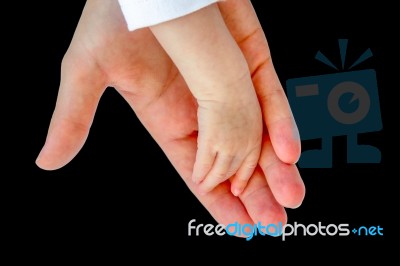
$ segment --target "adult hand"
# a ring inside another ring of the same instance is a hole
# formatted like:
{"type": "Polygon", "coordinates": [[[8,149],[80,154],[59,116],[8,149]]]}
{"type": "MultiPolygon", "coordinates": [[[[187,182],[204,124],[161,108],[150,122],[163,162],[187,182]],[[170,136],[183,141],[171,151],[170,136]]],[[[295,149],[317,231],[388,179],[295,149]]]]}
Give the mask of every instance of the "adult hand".
{"type": "Polygon", "coordinates": [[[226,23],[245,56],[251,71],[268,131],[264,136],[262,152],[259,165],[244,192],[238,197],[232,196],[228,182],[221,185],[211,192],[204,195],[197,194],[196,185],[190,181],[197,148],[197,130],[196,103],[178,71],[149,30],[145,29],[129,32],[116,1],[88,0],[70,46],[63,60],[61,83],[56,108],[54,112],[45,144],[37,160],[38,166],[44,169],[51,170],[64,166],[76,155],[86,140],[95,111],[101,95],[108,86],[114,87],[129,103],[143,124],[155,139],[191,190],[219,223],[227,224],[232,222],[247,223],[261,222],[266,223],[286,222],[286,214],[282,206],[294,208],[301,204],[304,196],[304,185],[295,165],[300,153],[300,144],[296,127],[285,95],[273,67],[267,43],[257,18],[248,0],[230,0],[219,4],[226,23]]]}

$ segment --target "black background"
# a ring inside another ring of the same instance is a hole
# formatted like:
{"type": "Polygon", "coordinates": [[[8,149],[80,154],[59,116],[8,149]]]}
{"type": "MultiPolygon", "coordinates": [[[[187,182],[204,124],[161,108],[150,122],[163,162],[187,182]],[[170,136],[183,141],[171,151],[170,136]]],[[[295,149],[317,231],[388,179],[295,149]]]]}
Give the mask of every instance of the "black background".
{"type": "Polygon", "coordinates": [[[375,248],[384,246],[392,233],[387,223],[390,179],[385,171],[387,162],[387,149],[385,137],[388,80],[387,51],[388,38],[382,29],[386,21],[377,17],[381,9],[377,6],[348,7],[339,3],[317,6],[282,3],[263,7],[265,1],[252,1],[268,39],[277,72],[282,83],[291,78],[333,73],[332,69],[313,59],[319,49],[337,64],[340,60],[337,39],[342,38],[349,39],[348,61],[353,62],[366,48],[371,48],[374,56],[354,69],[376,69],[383,124],[383,131],[360,135],[360,142],[377,146],[382,151],[382,163],[346,165],[345,137],[334,138],[334,167],[330,169],[300,169],[307,191],[305,201],[299,209],[288,211],[289,222],[312,223],[349,223],[351,227],[380,225],[384,230],[384,237],[290,237],[287,242],[268,237],[258,237],[249,242],[231,237],[187,237],[187,225],[190,219],[196,219],[198,223],[216,223],[187,188],[160,149],[141,125],[130,108],[113,89],[108,89],[102,98],[87,142],[76,158],[62,169],[51,172],[41,170],[33,163],[43,144],[56,99],[60,75],[60,63],[72,37],[85,1],[52,1],[48,3],[26,3],[21,12],[25,26],[21,27],[8,20],[12,26],[6,42],[12,50],[18,48],[7,67],[15,76],[6,78],[10,82],[9,89],[22,101],[5,114],[13,120],[5,131],[18,140],[7,143],[12,145],[12,150],[7,154],[10,161],[3,165],[13,173],[8,180],[15,182],[12,192],[5,202],[10,208],[11,214],[7,216],[17,228],[11,232],[17,234],[16,241],[32,248],[40,241],[44,241],[43,249],[63,252],[62,243],[69,243],[67,251],[84,251],[88,247],[116,248],[122,252],[132,250],[134,242],[145,248],[154,248],[159,244],[193,248],[199,244],[202,250],[221,250],[224,246],[232,250],[239,247],[243,253],[275,249],[304,248],[308,245],[349,249],[358,246],[375,248]]]}

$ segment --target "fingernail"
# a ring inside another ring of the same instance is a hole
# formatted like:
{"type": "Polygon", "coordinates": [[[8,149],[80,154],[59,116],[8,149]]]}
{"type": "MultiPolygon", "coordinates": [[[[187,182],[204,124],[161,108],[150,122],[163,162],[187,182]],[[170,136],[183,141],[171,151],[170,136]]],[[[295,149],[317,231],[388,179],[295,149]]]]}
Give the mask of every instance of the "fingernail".
{"type": "Polygon", "coordinates": [[[294,121],[294,117],[292,117],[293,122],[292,133],[293,139],[298,140],[300,140],[300,135],[295,119],[294,121]]]}
{"type": "Polygon", "coordinates": [[[239,196],[242,191],[241,189],[237,188],[233,188],[232,190],[232,194],[237,197],[239,196]]]}
{"type": "Polygon", "coordinates": [[[288,207],[291,209],[295,209],[299,208],[302,204],[302,201],[301,203],[294,207],[288,207]]]}

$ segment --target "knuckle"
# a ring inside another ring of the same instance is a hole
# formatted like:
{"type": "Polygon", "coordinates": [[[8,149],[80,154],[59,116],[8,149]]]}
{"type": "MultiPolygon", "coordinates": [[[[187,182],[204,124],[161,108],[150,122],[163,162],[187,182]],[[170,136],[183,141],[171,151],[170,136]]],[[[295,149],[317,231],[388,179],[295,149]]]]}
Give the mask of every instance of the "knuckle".
{"type": "Polygon", "coordinates": [[[256,161],[254,162],[247,162],[245,165],[246,168],[249,169],[254,169],[258,166],[258,162],[256,161]]]}
{"type": "Polygon", "coordinates": [[[227,175],[225,174],[227,173],[221,172],[216,172],[218,173],[214,173],[212,178],[215,180],[219,181],[223,181],[225,180],[227,175]]]}

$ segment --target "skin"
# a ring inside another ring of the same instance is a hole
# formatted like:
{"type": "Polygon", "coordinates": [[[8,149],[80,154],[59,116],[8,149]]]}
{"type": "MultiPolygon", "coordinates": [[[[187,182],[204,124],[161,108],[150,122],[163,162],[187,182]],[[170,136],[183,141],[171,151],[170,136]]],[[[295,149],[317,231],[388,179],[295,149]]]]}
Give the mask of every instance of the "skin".
{"type": "Polygon", "coordinates": [[[88,0],[70,46],[62,62],[60,87],[55,110],[50,125],[45,144],[36,161],[38,166],[47,170],[57,169],[65,165],[79,152],[87,137],[100,96],[108,86],[114,87],[131,106],[141,121],[165,153],[189,188],[219,223],[226,224],[234,222],[245,223],[286,223],[286,214],[284,207],[297,208],[301,203],[305,194],[304,184],[294,163],[298,160],[300,153],[300,141],[295,123],[286,98],[273,66],[265,37],[249,0],[231,0],[220,3],[219,7],[229,30],[240,48],[247,62],[262,111],[265,127],[259,164],[243,192],[237,198],[230,192],[230,181],[222,183],[209,193],[201,196],[198,186],[191,179],[197,148],[197,104],[179,72],[148,28],[132,32],[128,31],[117,1],[88,0]]]}
{"type": "Polygon", "coordinates": [[[253,85],[247,63],[241,51],[226,26],[217,5],[214,4],[188,15],[151,27],[152,32],[178,68],[198,104],[197,114],[198,126],[198,148],[193,173],[193,181],[199,184],[200,191],[206,193],[231,177],[231,192],[237,196],[242,192],[257,166],[261,150],[262,136],[262,114],[253,85]]]}

